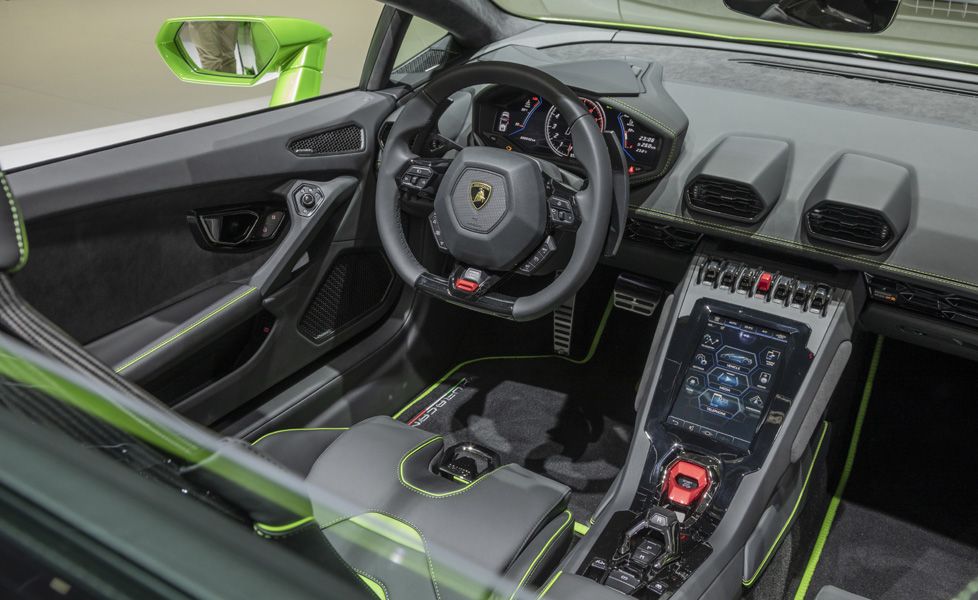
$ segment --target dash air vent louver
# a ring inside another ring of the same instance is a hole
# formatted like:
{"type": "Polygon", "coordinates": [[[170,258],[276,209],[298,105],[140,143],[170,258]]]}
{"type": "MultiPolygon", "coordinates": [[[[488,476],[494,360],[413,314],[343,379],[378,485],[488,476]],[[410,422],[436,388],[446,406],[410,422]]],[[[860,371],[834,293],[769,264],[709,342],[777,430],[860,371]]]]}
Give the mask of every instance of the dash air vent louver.
{"type": "Polygon", "coordinates": [[[689,211],[749,224],[758,223],[768,214],[780,198],[786,178],[790,147],[787,142],[775,139],[741,136],[729,136],[720,141],[699,163],[690,175],[684,193],[684,204],[689,211]]]}
{"type": "Polygon", "coordinates": [[[686,199],[690,208],[696,211],[710,214],[727,216],[739,221],[751,222],[757,219],[764,211],[764,205],[755,191],[749,186],[745,184],[702,175],[694,180],[686,189],[686,199]]]}
{"type": "Polygon", "coordinates": [[[823,202],[810,210],[806,215],[806,224],[809,235],[816,238],[858,248],[882,249],[888,246],[893,238],[893,231],[883,215],[875,211],[859,207],[823,202]]]}
{"type": "Polygon", "coordinates": [[[850,153],[841,155],[817,181],[805,203],[804,216],[804,230],[813,242],[825,242],[875,253],[889,250],[908,228],[911,210],[913,185],[912,174],[906,167],[874,158],[850,153]]]}

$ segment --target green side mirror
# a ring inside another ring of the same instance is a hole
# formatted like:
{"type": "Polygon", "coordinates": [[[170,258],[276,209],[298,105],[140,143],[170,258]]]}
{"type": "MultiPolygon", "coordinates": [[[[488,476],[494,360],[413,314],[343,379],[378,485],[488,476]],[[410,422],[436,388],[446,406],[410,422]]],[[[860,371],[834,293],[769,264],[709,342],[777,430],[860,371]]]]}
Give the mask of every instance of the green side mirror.
{"type": "Polygon", "coordinates": [[[270,105],[275,106],[317,96],[320,90],[327,43],[332,33],[316,23],[300,19],[273,17],[229,16],[209,16],[168,19],[156,37],[156,45],[165,63],[182,80],[195,83],[236,86],[252,86],[277,78],[270,105]]]}

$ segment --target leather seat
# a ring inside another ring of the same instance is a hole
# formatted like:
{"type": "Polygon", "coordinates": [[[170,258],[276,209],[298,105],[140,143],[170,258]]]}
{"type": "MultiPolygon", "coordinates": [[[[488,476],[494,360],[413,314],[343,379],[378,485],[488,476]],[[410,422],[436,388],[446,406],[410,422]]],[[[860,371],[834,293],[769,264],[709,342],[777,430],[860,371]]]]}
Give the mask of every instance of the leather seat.
{"type": "MultiPolygon", "coordinates": [[[[258,533],[286,544],[340,579],[354,582],[365,597],[425,599],[484,598],[490,594],[490,587],[509,599],[550,572],[571,544],[573,516],[567,511],[568,487],[514,465],[505,465],[468,484],[449,481],[433,471],[444,448],[441,438],[384,417],[375,417],[348,429],[287,430],[265,436],[252,446],[258,453],[303,476],[310,488],[320,488],[330,499],[328,503],[314,501],[323,496],[310,489],[309,498],[262,483],[249,482],[247,473],[234,472],[234,477],[194,465],[168,473],[168,481],[192,497],[205,501],[227,515],[251,522],[258,533]],[[480,565],[480,573],[471,573],[471,564],[480,565]]],[[[8,277],[27,261],[26,235],[17,205],[0,172],[6,203],[0,201],[0,330],[17,338],[81,374],[164,413],[170,409],[102,363],[20,298],[8,277]]],[[[92,436],[105,435],[106,423],[82,411],[75,411],[71,420],[60,419],[59,426],[93,430],[92,436]]],[[[126,443],[152,454],[157,451],[118,431],[126,443]]],[[[242,440],[224,439],[227,448],[242,446],[242,440]]]]}
{"type": "MultiPolygon", "coordinates": [[[[390,597],[425,598],[486,597],[490,589],[475,590],[487,576],[502,576],[511,581],[502,597],[509,598],[550,572],[566,551],[572,536],[573,518],[566,508],[570,490],[564,485],[512,464],[501,467],[468,484],[448,480],[434,472],[444,448],[442,438],[385,417],[371,418],[346,431],[325,429],[287,430],[262,437],[253,447],[306,478],[311,487],[325,489],[332,498],[327,507],[313,500],[314,521],[328,542],[357,573],[381,586],[390,597]],[[467,565],[475,563],[485,571],[476,579],[470,581],[467,565]]],[[[261,534],[272,537],[291,534],[292,528],[269,524],[255,524],[261,534]]]]}

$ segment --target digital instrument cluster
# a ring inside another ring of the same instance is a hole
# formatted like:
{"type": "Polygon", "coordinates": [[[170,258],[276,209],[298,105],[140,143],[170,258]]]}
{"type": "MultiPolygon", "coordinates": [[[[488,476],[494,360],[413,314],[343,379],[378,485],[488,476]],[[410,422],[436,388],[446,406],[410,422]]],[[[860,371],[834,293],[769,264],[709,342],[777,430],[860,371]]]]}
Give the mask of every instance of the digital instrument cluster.
{"type": "MultiPolygon", "coordinates": [[[[560,159],[574,159],[574,148],[567,122],[554,105],[537,95],[520,93],[514,96],[503,97],[481,108],[479,127],[483,137],[493,145],[543,157],[560,159]]],[[[654,170],[658,162],[663,141],[661,136],[638,123],[634,117],[608,104],[582,96],[581,101],[601,131],[613,131],[622,144],[629,168],[629,174],[634,175],[654,170]]]]}

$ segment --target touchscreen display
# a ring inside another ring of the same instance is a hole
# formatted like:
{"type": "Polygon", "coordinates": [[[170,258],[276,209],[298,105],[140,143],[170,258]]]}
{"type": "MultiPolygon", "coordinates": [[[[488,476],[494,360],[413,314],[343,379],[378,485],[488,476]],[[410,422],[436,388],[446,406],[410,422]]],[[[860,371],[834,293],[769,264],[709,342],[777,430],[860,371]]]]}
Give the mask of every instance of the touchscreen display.
{"type": "Polygon", "coordinates": [[[765,414],[778,370],[788,346],[788,334],[712,313],[700,335],[699,343],[681,380],[678,395],[666,423],[672,427],[697,434],[740,449],[749,448],[761,419],[765,414]]]}

